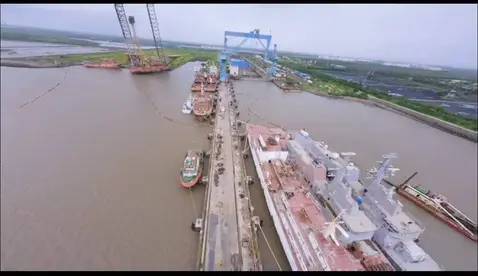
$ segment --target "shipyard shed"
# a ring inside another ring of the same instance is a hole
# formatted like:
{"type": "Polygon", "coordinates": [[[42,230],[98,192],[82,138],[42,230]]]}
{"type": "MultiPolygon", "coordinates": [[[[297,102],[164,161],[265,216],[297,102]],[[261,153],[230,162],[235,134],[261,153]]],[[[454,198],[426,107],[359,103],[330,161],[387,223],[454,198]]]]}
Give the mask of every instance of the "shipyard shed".
{"type": "Polygon", "coordinates": [[[305,73],[299,72],[298,71],[299,77],[304,78],[310,78],[310,75],[305,73]]]}
{"type": "Polygon", "coordinates": [[[241,60],[231,60],[231,66],[234,66],[240,68],[249,68],[250,66],[250,65],[247,61],[241,60]]]}

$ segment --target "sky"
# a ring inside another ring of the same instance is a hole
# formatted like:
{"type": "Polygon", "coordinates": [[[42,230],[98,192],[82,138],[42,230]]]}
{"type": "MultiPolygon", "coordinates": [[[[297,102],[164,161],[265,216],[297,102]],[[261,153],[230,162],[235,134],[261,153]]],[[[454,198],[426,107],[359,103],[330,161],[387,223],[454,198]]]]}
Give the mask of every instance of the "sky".
{"type": "MultiPolygon", "coordinates": [[[[216,44],[222,44],[225,31],[249,32],[258,28],[262,34],[272,34],[272,44],[277,44],[278,50],[348,57],[376,59],[391,61],[477,69],[477,4],[471,4],[327,4],[305,4],[299,5],[281,4],[155,4],[162,39],[167,40],[216,44]]],[[[102,34],[122,35],[120,30],[113,4],[1,4],[1,21],[11,25],[19,25],[102,34]]],[[[125,4],[126,13],[136,17],[136,25],[138,36],[152,38],[146,6],[138,4],[125,4]]],[[[238,45],[242,39],[229,39],[228,44],[232,46],[238,45]]],[[[249,42],[243,46],[250,47],[258,46],[257,42],[249,42]]]]}

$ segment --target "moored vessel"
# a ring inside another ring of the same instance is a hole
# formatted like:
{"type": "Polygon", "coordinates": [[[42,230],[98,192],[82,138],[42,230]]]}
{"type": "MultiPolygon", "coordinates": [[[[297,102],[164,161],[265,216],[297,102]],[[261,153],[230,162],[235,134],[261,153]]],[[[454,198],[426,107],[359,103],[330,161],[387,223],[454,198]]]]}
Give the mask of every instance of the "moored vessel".
{"type": "Polygon", "coordinates": [[[202,122],[203,121],[207,120],[212,114],[213,110],[213,100],[212,96],[207,93],[197,93],[194,98],[193,103],[193,112],[197,120],[202,122]]]}
{"type": "MultiPolygon", "coordinates": [[[[272,129],[256,125],[247,125],[247,137],[256,169],[270,214],[289,263],[293,271],[361,271],[366,270],[359,261],[335,238],[335,230],[339,229],[338,224],[339,216],[330,221],[317,201],[310,192],[309,184],[305,181],[296,163],[290,158],[289,153],[286,149],[289,139],[287,133],[280,129],[272,129]]],[[[312,173],[325,177],[325,170],[319,169],[312,173]]]]}
{"type": "Polygon", "coordinates": [[[180,182],[181,186],[186,188],[190,188],[197,184],[200,180],[202,175],[204,154],[202,150],[188,150],[184,160],[183,167],[180,172],[180,182]]]}
{"type": "Polygon", "coordinates": [[[196,73],[194,81],[192,85],[191,86],[191,91],[194,92],[201,92],[201,86],[204,85],[204,91],[209,93],[213,93],[217,91],[218,83],[216,74],[208,74],[203,72],[200,72],[196,73]]]}
{"type": "Polygon", "coordinates": [[[407,184],[411,177],[406,181],[397,187],[396,192],[403,197],[419,207],[423,209],[455,230],[473,241],[477,242],[477,236],[478,230],[477,224],[451,204],[446,197],[440,194],[435,194],[426,188],[419,186],[412,186],[407,184]]]}
{"type": "Polygon", "coordinates": [[[328,146],[323,143],[312,140],[305,130],[291,133],[291,139],[286,146],[288,150],[303,174],[304,179],[311,185],[311,192],[320,203],[325,214],[330,213],[332,217],[336,219],[340,217],[341,228],[337,238],[361,263],[366,271],[395,271],[393,267],[372,239],[375,232],[378,228],[362,209],[361,200],[352,189],[359,181],[359,168],[348,159],[356,153],[344,152],[339,154],[328,149],[328,146]]]}

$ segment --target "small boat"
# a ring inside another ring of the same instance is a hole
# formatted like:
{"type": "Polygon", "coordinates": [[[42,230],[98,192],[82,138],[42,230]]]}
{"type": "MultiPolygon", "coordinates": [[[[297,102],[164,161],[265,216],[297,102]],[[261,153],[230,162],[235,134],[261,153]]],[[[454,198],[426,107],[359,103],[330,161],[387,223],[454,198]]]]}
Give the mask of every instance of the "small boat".
{"type": "Polygon", "coordinates": [[[88,68],[96,68],[115,69],[119,69],[121,68],[121,64],[115,60],[113,59],[105,59],[100,62],[84,62],[83,65],[88,68]]]}
{"type": "Polygon", "coordinates": [[[192,110],[185,102],[182,107],[182,113],[185,114],[191,114],[192,110]]]}
{"type": "Polygon", "coordinates": [[[203,165],[203,159],[204,155],[203,151],[199,150],[188,150],[184,160],[184,165],[180,172],[180,185],[186,188],[190,188],[194,186],[194,185],[198,183],[202,175],[203,165]]]}
{"type": "Polygon", "coordinates": [[[193,98],[191,94],[183,105],[182,108],[182,113],[186,114],[190,114],[192,112],[193,106],[193,98]]]}

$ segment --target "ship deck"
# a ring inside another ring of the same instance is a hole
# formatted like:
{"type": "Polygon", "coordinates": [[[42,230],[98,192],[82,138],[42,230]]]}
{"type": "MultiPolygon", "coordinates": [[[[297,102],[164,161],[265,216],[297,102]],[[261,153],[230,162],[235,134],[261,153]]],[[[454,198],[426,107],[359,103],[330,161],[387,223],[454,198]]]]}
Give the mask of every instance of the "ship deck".
{"type": "Polygon", "coordinates": [[[223,82],[219,88],[220,106],[225,108],[216,117],[210,160],[210,168],[206,196],[206,205],[203,217],[204,221],[200,249],[199,269],[207,271],[238,271],[261,270],[258,254],[254,249],[257,245],[256,235],[252,228],[248,186],[245,182],[244,171],[239,138],[234,135],[235,130],[231,126],[235,125],[236,115],[233,107],[229,106],[229,91],[223,82]]]}
{"type": "Polygon", "coordinates": [[[286,133],[278,129],[269,129],[262,126],[248,125],[248,132],[250,145],[267,204],[290,264],[293,270],[304,271],[360,271],[364,270],[359,260],[355,259],[345,248],[336,244],[329,238],[325,237],[322,232],[331,218],[325,214],[316,201],[308,192],[308,187],[299,171],[292,164],[277,159],[268,161],[260,160],[260,151],[266,151],[277,152],[285,143],[286,133]],[[278,146],[271,145],[261,146],[259,140],[260,135],[266,142],[269,137],[279,137],[278,146]]]}

